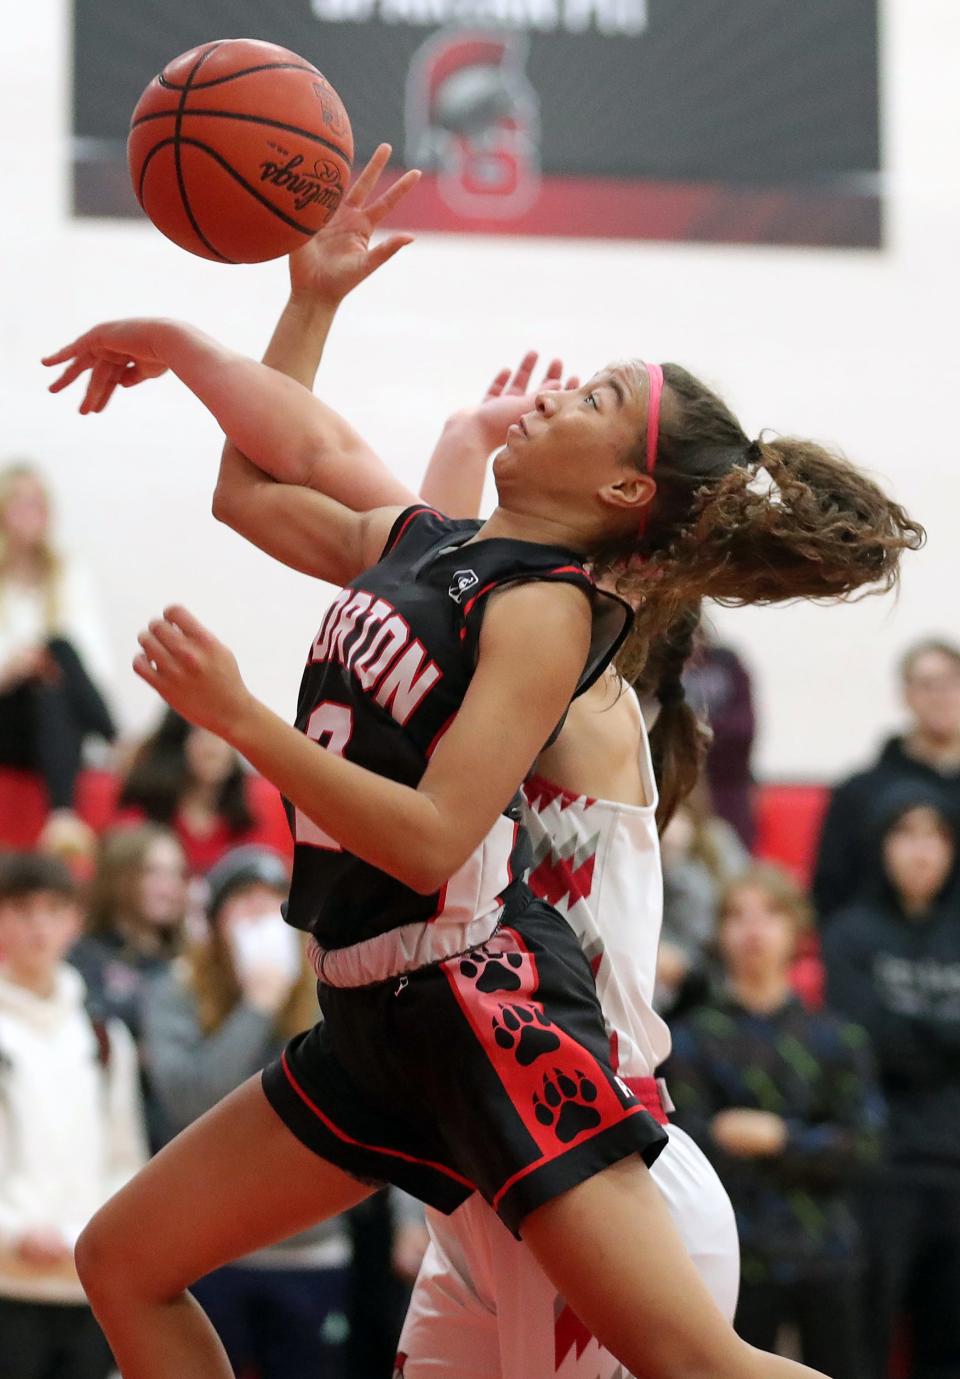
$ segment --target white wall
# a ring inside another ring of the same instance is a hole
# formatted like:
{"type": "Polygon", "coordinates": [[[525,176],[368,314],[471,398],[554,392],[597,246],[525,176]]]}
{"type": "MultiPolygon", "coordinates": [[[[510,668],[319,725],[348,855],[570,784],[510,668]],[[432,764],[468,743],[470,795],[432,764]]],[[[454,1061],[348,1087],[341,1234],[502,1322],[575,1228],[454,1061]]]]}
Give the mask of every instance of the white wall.
{"type": "MultiPolygon", "coordinates": [[[[717,385],[751,431],[767,426],[834,442],[880,475],[929,528],[929,548],[906,561],[900,601],[874,599],[853,607],[723,611],[716,622],[755,668],[763,720],[758,764],[766,776],[831,776],[863,759],[898,714],[891,668],[904,645],[933,631],[960,639],[956,606],[960,481],[953,402],[960,373],[956,255],[960,237],[960,86],[960,9],[955,0],[884,0],[885,141],[889,181],[889,247],[884,254],[423,236],[344,308],[323,374],[323,389],[412,484],[445,413],[475,396],[495,370],[531,345],[562,355],[581,372],[624,354],[679,360],[717,385]]],[[[250,685],[283,714],[292,713],[302,657],[330,591],[270,564],[209,517],[209,498],[219,450],[218,432],[199,405],[168,379],[118,398],[102,417],[78,417],[79,395],[49,398],[39,357],[99,319],[140,313],[182,316],[252,353],[260,352],[284,293],[285,265],[224,269],[178,251],[146,224],[72,221],[66,213],[68,34],[65,0],[10,8],[0,58],[0,274],[3,330],[0,339],[1,453],[37,456],[55,484],[64,543],[94,567],[119,665],[115,696],[126,726],[139,729],[156,710],[149,691],[126,669],[139,627],[170,599],[183,600],[235,648],[250,685]]]]}

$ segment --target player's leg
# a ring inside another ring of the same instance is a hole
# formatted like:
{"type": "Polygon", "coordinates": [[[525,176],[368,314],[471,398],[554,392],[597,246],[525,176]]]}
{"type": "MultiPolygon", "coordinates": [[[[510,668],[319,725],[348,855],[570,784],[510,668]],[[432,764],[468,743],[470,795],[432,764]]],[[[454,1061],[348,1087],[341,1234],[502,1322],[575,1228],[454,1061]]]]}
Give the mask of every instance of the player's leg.
{"type": "Polygon", "coordinates": [[[522,1236],[555,1286],[587,1328],[633,1375],[646,1379],[796,1379],[815,1373],[794,1362],[760,1352],[740,1341],[715,1304],[692,1264],[648,1169],[636,1155],[609,1167],[527,1215],[523,1223],[522,1236]]]}
{"type": "Polygon", "coordinates": [[[538,1267],[478,1195],[473,1196],[448,1218],[428,1209],[427,1221],[431,1236],[413,1291],[399,1341],[395,1379],[501,1379],[497,1310],[489,1288],[502,1282],[498,1274],[494,1279],[486,1226],[500,1230],[533,1267],[538,1267]]]}
{"type": "Polygon", "coordinates": [[[77,1242],[77,1265],[89,1297],[125,1379],[233,1379],[229,1363],[211,1325],[185,1289],[210,1271],[349,1208],[368,1195],[371,1189],[314,1154],[283,1124],[266,1099],[258,1076],[241,1086],[169,1144],[98,1212],[77,1242]]]}
{"type": "Polygon", "coordinates": [[[740,1249],[735,1217],[730,1199],[714,1168],[698,1145],[678,1126],[668,1125],[669,1144],[652,1165],[650,1172],[690,1258],[718,1308],[726,1319],[732,1322],[736,1310],[740,1279],[740,1249]]]}
{"type": "MultiPolygon", "coordinates": [[[[556,1289],[526,1246],[516,1240],[490,1209],[482,1204],[495,1283],[503,1379],[588,1379],[609,1379],[626,1374],[618,1359],[601,1347],[556,1289]]],[[[691,1260],[724,1318],[732,1321],[739,1281],[739,1246],[732,1206],[711,1165],[692,1140],[676,1127],[669,1126],[670,1143],[649,1170],[691,1260]]],[[[438,1228],[447,1231],[460,1216],[459,1212],[438,1228]]]]}

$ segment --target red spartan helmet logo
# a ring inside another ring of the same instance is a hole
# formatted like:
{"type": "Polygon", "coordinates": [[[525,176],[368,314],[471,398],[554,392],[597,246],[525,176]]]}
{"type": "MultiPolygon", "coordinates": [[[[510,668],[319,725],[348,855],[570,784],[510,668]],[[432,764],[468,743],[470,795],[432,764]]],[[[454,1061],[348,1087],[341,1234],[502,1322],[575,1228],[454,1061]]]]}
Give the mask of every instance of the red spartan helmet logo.
{"type": "Polygon", "coordinates": [[[407,163],[438,172],[438,189],[450,207],[465,217],[513,217],[525,211],[536,197],[539,185],[539,100],[524,70],[527,42],[523,37],[462,31],[434,36],[415,53],[408,76],[406,105],[407,163]]]}

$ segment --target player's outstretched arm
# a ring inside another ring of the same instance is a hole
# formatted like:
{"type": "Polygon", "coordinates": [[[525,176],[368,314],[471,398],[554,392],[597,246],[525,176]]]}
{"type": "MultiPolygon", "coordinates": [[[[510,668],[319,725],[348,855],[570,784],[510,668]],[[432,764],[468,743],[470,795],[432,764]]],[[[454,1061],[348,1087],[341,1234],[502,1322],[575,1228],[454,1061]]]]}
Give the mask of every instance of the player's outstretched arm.
{"type": "MultiPolygon", "coordinates": [[[[487,462],[491,453],[505,442],[508,428],[536,406],[536,391],[531,390],[531,378],[538,358],[537,351],[527,351],[515,372],[506,367],[497,374],[480,403],[476,407],[458,412],[448,419],[428,463],[421,486],[421,494],[425,501],[451,517],[476,517],[480,512],[487,462]]],[[[559,359],[553,359],[549,364],[539,389],[577,388],[580,380],[573,378],[562,384],[563,365],[559,359]]]]}
{"type": "Polygon", "coordinates": [[[350,425],[297,382],[228,349],[192,327],[165,320],[137,319],[101,324],[43,361],[47,365],[67,365],[50,390],[59,391],[88,370],[92,373],[80,412],[97,411],[105,390],[120,382],[139,383],[170,368],[205,405],[245,458],[248,482],[264,512],[263,533],[257,543],[288,565],[342,585],[376,560],[397,511],[378,509],[375,514],[358,514],[304,484],[319,454],[328,465],[349,465],[360,441],[350,425]]]}
{"type": "MultiPolygon", "coordinates": [[[[342,299],[413,239],[409,234],[391,234],[371,247],[371,236],[419,178],[417,170],[408,171],[378,196],[375,189],[391,155],[390,144],[381,144],[349,189],[337,211],[325,227],[289,259],[291,290],[262,362],[312,390],[331,324],[342,299]]],[[[312,471],[299,480],[358,511],[394,504],[406,506],[416,498],[389,470],[374,450],[357,436],[349,465],[331,462],[327,453],[315,454],[312,471]]],[[[266,518],[247,463],[228,439],[221,460],[215,508],[238,532],[261,546],[266,518]]]]}
{"type": "Polygon", "coordinates": [[[307,739],[252,696],[244,684],[233,655],[183,608],[171,607],[140,636],[142,651],[133,667],[181,716],[224,737],[304,814],[349,851],[426,895],[438,890],[470,857],[514,796],[531,763],[568,705],[589,651],[591,614],[586,595],[571,586],[536,583],[516,586],[493,596],[483,623],[478,664],[461,709],[438,746],[416,789],[384,778],[307,739]]]}

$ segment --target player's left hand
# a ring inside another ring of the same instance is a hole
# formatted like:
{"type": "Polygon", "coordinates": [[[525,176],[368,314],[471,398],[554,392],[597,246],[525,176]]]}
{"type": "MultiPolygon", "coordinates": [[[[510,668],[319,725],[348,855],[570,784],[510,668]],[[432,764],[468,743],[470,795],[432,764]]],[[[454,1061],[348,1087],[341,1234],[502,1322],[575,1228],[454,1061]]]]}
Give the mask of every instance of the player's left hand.
{"type": "Polygon", "coordinates": [[[401,233],[392,234],[371,247],[370,238],[386,216],[419,179],[419,170],[409,170],[396,180],[378,197],[372,199],[376,185],[390,158],[391,145],[384,143],[379,145],[364,169],[351,184],[331,220],[306,244],[292,253],[289,259],[292,298],[334,308],[353,289],[413,240],[413,235],[401,233]]]}
{"type": "Polygon", "coordinates": [[[538,388],[531,388],[531,380],[539,357],[536,351],[531,350],[526,353],[515,370],[505,367],[498,372],[481,401],[470,415],[483,430],[491,449],[503,442],[509,427],[535,408],[537,391],[573,389],[579,386],[579,378],[571,376],[563,383],[563,363],[557,357],[550,361],[538,388]]]}
{"type": "Polygon", "coordinates": [[[138,639],[142,649],[133,662],[134,671],[156,690],[173,709],[191,722],[229,740],[231,732],[252,702],[233,654],[189,612],[178,604],[164,610],[163,616],[152,621],[138,639]]]}
{"type": "Polygon", "coordinates": [[[160,376],[167,371],[167,364],[159,357],[156,346],[157,321],[151,318],[137,318],[101,323],[41,361],[46,366],[66,365],[62,373],[49,387],[50,392],[59,393],[89,369],[91,375],[79,410],[82,415],[103,411],[117,386],[129,387],[160,376]]]}

